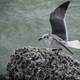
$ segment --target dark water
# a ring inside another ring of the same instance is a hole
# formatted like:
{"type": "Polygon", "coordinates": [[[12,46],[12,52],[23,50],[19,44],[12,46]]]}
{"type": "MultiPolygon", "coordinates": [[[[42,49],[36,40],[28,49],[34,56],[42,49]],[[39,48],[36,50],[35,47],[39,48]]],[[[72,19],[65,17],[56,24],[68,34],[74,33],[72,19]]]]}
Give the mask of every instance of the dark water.
{"type": "MultiPolygon", "coordinates": [[[[20,48],[26,46],[42,47],[46,47],[46,43],[45,45],[44,41],[38,42],[38,40],[37,40],[42,34],[50,32],[49,31],[49,26],[50,28],[49,19],[48,21],[50,12],[54,10],[57,6],[64,2],[64,0],[0,0],[0,73],[4,73],[5,71],[6,65],[9,60],[9,55],[15,50],[13,49],[20,48]]],[[[78,39],[80,40],[80,0],[72,0],[67,12],[66,17],[66,21],[68,29],[69,39],[69,40],[78,39]]],[[[78,50],[72,49],[75,54],[73,55],[76,59],[80,60],[80,50],[78,50]]]]}

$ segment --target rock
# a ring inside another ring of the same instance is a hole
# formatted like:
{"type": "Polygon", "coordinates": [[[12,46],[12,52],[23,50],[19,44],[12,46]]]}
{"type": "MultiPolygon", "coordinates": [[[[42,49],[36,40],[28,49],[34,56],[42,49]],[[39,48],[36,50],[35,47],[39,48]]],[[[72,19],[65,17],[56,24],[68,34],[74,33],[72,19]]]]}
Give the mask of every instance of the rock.
{"type": "Polygon", "coordinates": [[[80,63],[74,60],[70,57],[67,55],[63,53],[62,49],[53,49],[41,48],[43,49],[37,48],[22,48],[24,49],[19,49],[15,50],[15,54],[11,55],[11,57],[10,61],[7,66],[7,71],[9,76],[9,80],[80,80],[80,63]]]}

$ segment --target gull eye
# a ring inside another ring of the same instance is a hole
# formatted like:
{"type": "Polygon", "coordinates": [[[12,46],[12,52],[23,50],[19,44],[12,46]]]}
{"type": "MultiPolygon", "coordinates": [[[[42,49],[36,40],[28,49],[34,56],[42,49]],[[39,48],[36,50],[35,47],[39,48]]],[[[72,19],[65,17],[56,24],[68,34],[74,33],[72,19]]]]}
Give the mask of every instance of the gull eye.
{"type": "Polygon", "coordinates": [[[47,40],[49,37],[50,36],[46,36],[47,40]]]}

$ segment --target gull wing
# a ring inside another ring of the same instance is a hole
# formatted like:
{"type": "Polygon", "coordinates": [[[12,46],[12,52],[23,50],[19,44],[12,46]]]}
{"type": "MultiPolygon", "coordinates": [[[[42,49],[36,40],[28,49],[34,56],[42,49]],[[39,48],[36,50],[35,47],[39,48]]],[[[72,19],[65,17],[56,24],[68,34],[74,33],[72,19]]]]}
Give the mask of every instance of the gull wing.
{"type": "Polygon", "coordinates": [[[75,54],[66,46],[66,42],[56,35],[52,34],[51,35],[53,39],[54,40],[62,46],[69,52],[72,54],[75,54]]]}
{"type": "Polygon", "coordinates": [[[66,28],[65,27],[64,20],[66,11],[70,2],[71,1],[67,1],[62,4],[57,8],[50,14],[50,22],[52,29],[52,34],[54,34],[58,36],[64,40],[67,40],[66,28]]]}

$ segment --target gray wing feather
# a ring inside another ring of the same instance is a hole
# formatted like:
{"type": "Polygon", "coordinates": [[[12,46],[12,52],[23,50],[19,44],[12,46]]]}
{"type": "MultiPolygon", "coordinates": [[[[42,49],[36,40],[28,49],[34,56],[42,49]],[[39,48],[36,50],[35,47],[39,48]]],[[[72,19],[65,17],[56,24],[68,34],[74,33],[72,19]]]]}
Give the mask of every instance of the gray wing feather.
{"type": "Polygon", "coordinates": [[[54,10],[55,11],[51,13],[50,16],[50,22],[52,29],[52,34],[54,34],[58,36],[64,40],[67,40],[66,31],[65,24],[64,23],[64,19],[66,11],[70,2],[71,1],[67,1],[64,3],[54,10]]]}

